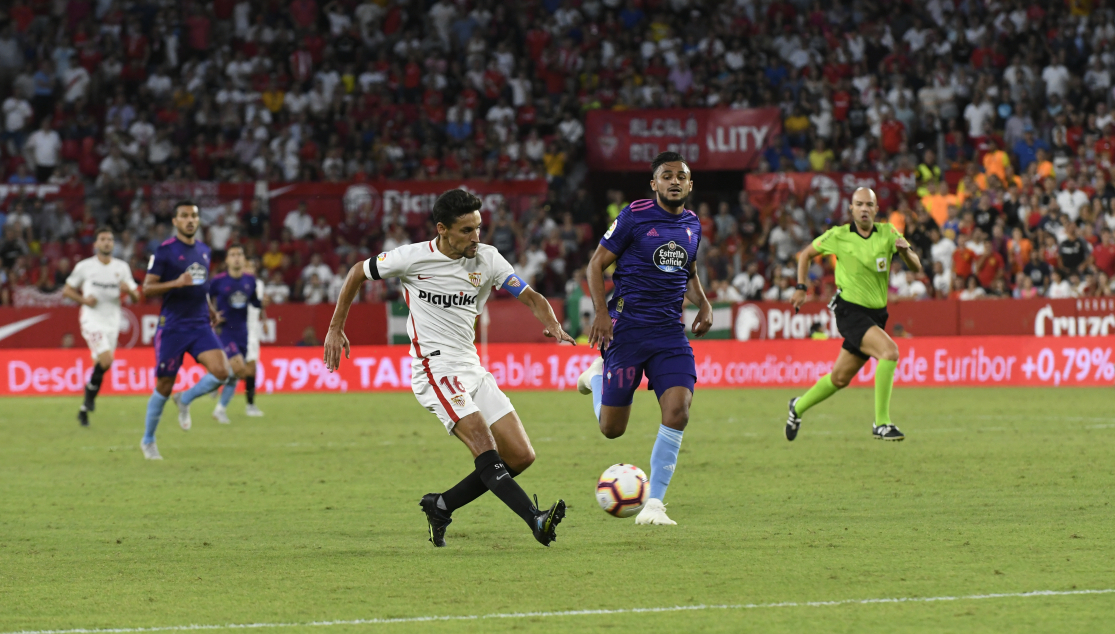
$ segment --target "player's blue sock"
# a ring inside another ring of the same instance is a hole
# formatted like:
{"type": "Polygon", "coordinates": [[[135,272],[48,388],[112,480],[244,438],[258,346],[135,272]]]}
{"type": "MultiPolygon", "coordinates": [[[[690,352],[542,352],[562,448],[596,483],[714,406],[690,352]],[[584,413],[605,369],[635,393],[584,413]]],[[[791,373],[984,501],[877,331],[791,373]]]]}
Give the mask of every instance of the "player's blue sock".
{"type": "Polygon", "coordinates": [[[192,387],[182,394],[181,401],[183,405],[187,405],[197,398],[206,395],[219,387],[223,382],[210,373],[207,373],[192,387]]]}
{"type": "Polygon", "coordinates": [[[590,380],[590,384],[592,391],[593,408],[597,419],[600,420],[602,404],[602,396],[603,374],[593,376],[590,380]]]}
{"type": "Polygon", "coordinates": [[[649,497],[661,500],[663,499],[675,469],[683,434],[684,433],[661,424],[651,456],[650,491],[649,497]]]}
{"type": "Polygon", "coordinates": [[[150,397],[147,407],[145,426],[145,434],[143,438],[143,443],[147,444],[155,441],[155,432],[158,425],[166,402],[169,398],[156,391],[150,397]]]}
{"type": "Polygon", "coordinates": [[[227,406],[235,395],[238,378],[234,376],[231,376],[226,382],[221,393],[219,401],[221,407],[227,407],[227,406]]]}

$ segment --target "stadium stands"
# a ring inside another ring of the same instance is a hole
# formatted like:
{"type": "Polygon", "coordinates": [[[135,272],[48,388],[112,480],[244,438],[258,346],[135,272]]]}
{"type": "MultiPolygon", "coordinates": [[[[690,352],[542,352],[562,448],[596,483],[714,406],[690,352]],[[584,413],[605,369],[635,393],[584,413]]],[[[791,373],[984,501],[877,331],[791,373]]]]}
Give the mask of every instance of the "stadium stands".
{"type": "MultiPolygon", "coordinates": [[[[621,203],[646,192],[602,189],[586,176],[584,118],[591,109],[776,107],[782,114],[782,135],[772,136],[742,190],[701,191],[693,203],[705,229],[699,263],[702,277],[717,301],[786,300],[793,286],[787,263],[809,239],[844,219],[841,204],[855,183],[875,184],[886,219],[903,230],[931,269],[919,277],[896,268],[891,282],[896,299],[1111,296],[1115,271],[1115,120],[1111,74],[1115,61],[1115,13],[1087,2],[968,1],[560,0],[402,2],[390,0],[218,0],[214,2],[15,0],[0,12],[0,100],[4,117],[0,149],[0,303],[15,304],[21,289],[55,294],[75,260],[87,255],[95,226],[105,223],[117,231],[118,255],[131,262],[139,278],[153,246],[168,232],[168,201],[197,184],[411,182],[546,182],[545,192],[493,211],[486,237],[546,294],[563,297],[584,279],[578,272],[621,203]],[[806,184],[790,195],[771,198],[764,184],[792,181],[806,184]]],[[[205,234],[216,250],[241,241],[259,261],[274,301],[327,301],[336,295],[336,274],[361,257],[431,235],[429,224],[365,205],[331,216],[312,209],[277,213],[274,200],[249,194],[236,205],[215,205],[205,234]]],[[[831,262],[818,261],[811,271],[821,298],[833,292],[831,262]]],[[[368,298],[389,298],[393,289],[380,286],[368,298]]]]}

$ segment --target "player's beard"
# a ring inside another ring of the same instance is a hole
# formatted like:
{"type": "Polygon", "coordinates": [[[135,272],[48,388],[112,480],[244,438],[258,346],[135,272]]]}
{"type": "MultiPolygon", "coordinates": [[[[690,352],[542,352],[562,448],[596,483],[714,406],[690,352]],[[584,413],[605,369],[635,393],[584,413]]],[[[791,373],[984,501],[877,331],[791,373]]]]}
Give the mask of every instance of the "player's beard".
{"type": "Polygon", "coordinates": [[[675,201],[668,199],[668,192],[664,193],[657,193],[657,201],[660,206],[684,209],[689,197],[690,197],[691,192],[683,196],[675,201]]]}

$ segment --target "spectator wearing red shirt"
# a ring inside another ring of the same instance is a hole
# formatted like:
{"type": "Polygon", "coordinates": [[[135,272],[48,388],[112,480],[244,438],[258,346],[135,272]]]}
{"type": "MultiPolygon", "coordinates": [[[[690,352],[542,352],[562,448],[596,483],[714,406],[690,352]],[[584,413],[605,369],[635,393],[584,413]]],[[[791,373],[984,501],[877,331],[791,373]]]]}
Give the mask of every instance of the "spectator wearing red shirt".
{"type": "Polygon", "coordinates": [[[193,14],[185,20],[188,33],[187,40],[190,49],[196,54],[203,53],[209,49],[209,44],[211,28],[211,21],[205,14],[201,8],[195,7],[193,14]]]}
{"type": "Polygon", "coordinates": [[[299,83],[305,83],[311,78],[313,71],[313,60],[311,55],[302,45],[290,55],[289,63],[291,76],[299,83]]]}
{"type": "Polygon", "coordinates": [[[851,104],[851,97],[847,89],[846,83],[841,82],[840,86],[836,92],[832,94],[833,118],[835,121],[842,122],[847,120],[848,114],[851,104]]]}
{"type": "Polygon", "coordinates": [[[320,66],[324,58],[324,50],[326,46],[326,41],[316,30],[312,30],[304,36],[302,41],[304,49],[309,52],[313,63],[320,66]]]}
{"type": "Polygon", "coordinates": [[[895,119],[893,113],[889,107],[884,109],[880,135],[882,149],[889,154],[897,154],[901,149],[903,143],[906,139],[906,131],[905,126],[902,122],[895,119]]]}
{"type": "Polygon", "coordinates": [[[313,26],[317,20],[318,14],[318,10],[317,3],[313,0],[294,0],[289,7],[290,16],[292,20],[298,28],[309,28],[313,26]]]}
{"type": "Polygon", "coordinates": [[[23,0],[14,0],[13,4],[9,10],[9,17],[14,24],[17,32],[22,33],[26,33],[34,19],[34,13],[31,7],[23,0]]]}
{"type": "Polygon", "coordinates": [[[1110,277],[1115,276],[1115,237],[1110,229],[1105,229],[1101,235],[1101,243],[1093,248],[1092,255],[1096,267],[1101,271],[1110,277]]]}

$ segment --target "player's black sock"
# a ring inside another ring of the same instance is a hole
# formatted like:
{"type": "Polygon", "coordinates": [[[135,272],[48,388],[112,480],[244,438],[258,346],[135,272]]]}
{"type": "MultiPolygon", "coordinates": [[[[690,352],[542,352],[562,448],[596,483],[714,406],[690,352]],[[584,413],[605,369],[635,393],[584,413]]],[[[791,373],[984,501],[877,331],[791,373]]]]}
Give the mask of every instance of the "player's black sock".
{"type": "Polygon", "coordinates": [[[535,519],[538,512],[528,496],[515,481],[504,465],[497,451],[490,450],[476,457],[475,461],[476,471],[485,485],[489,489],[526,522],[532,531],[536,530],[535,519]]]}
{"type": "MultiPolygon", "coordinates": [[[[474,470],[454,487],[441,494],[437,504],[438,508],[450,513],[472,502],[488,491],[488,489],[477,470],[474,470]]],[[[504,465],[507,472],[511,474],[511,478],[515,478],[520,473],[504,465]]]]}
{"type": "Polygon", "coordinates": [[[244,378],[246,400],[248,405],[254,405],[254,400],[256,383],[255,374],[244,378]]]}
{"type": "Polygon", "coordinates": [[[89,383],[86,384],[84,392],[84,399],[83,408],[88,411],[93,411],[95,399],[100,390],[106,369],[96,363],[93,368],[89,383]]]}

